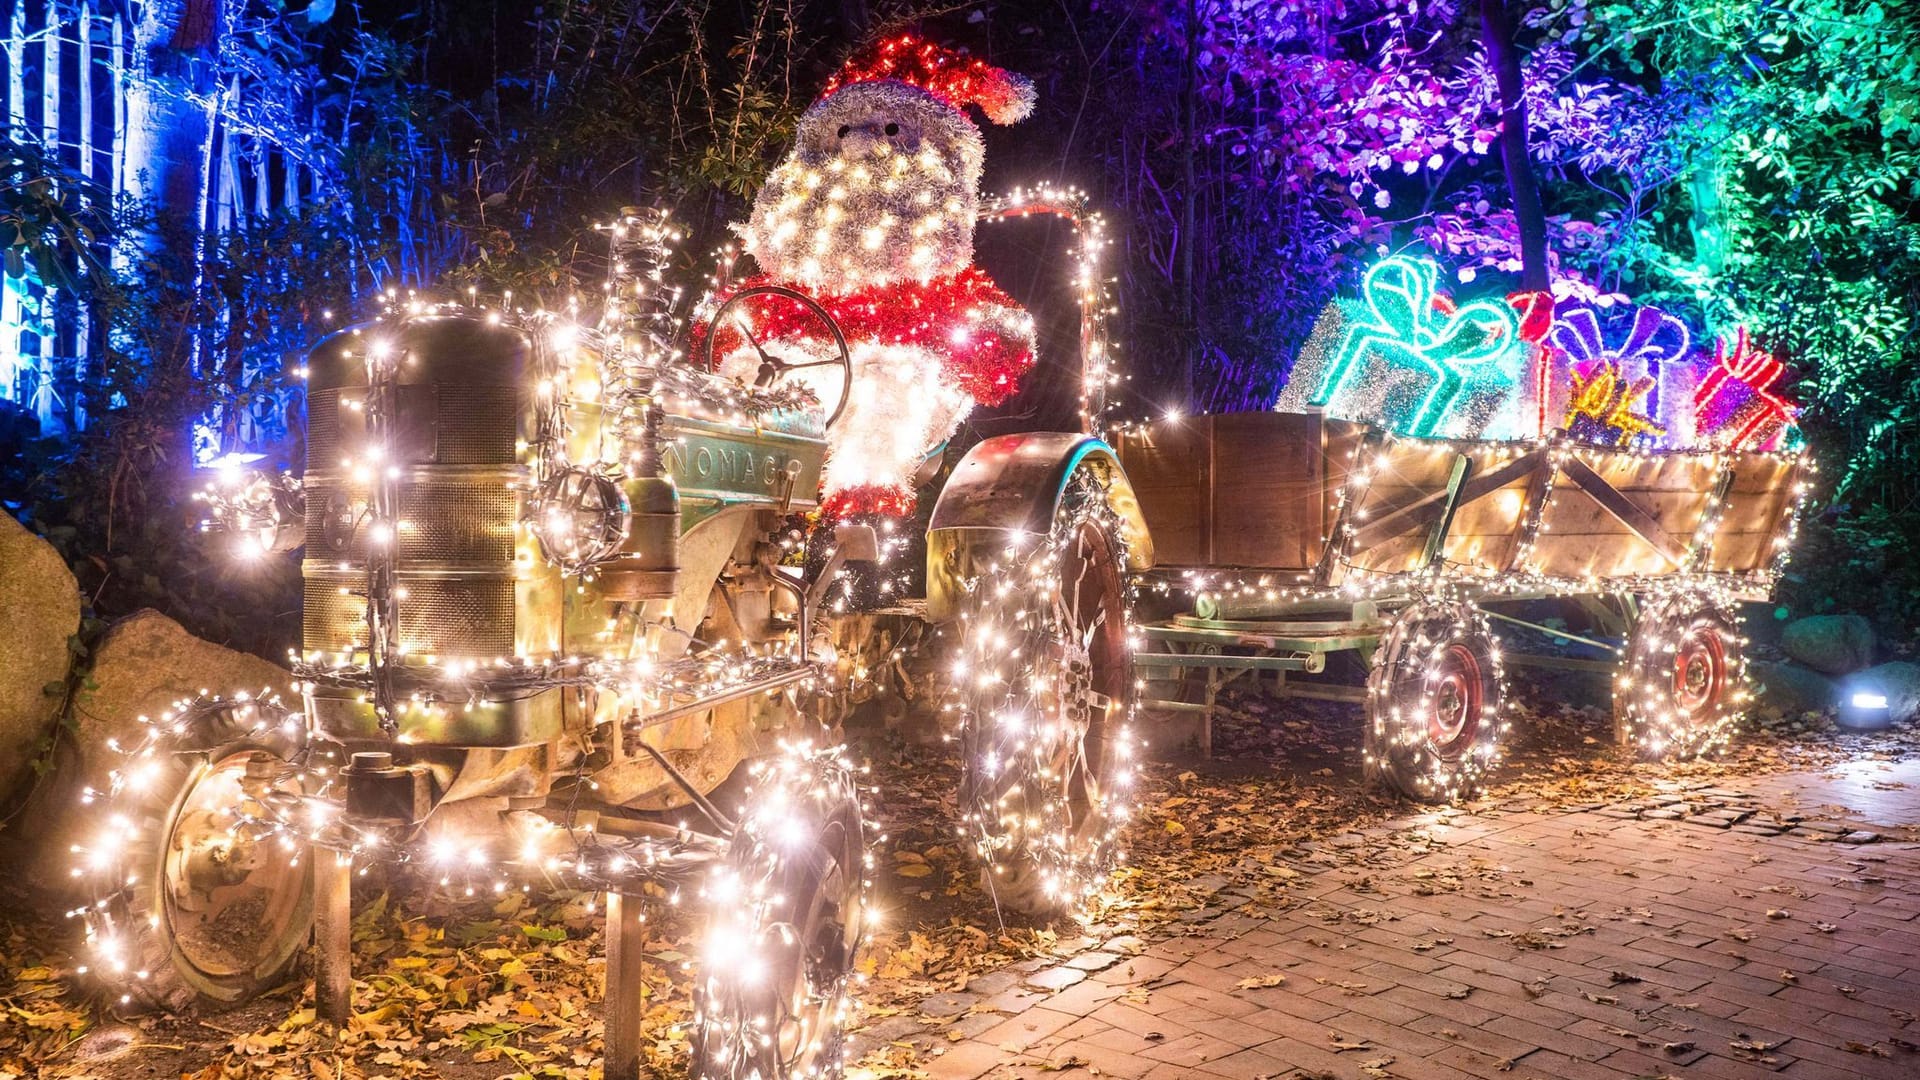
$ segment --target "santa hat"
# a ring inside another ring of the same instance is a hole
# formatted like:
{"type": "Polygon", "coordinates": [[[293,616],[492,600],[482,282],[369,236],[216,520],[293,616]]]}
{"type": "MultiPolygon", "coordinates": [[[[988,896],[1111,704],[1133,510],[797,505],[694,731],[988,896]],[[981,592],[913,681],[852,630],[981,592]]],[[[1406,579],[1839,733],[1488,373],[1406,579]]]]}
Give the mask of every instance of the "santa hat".
{"type": "Polygon", "coordinates": [[[879,81],[896,81],[922,89],[961,111],[968,103],[980,107],[990,121],[1004,126],[1029,117],[1035,105],[1035,91],[1030,80],[963,53],[909,34],[887,38],[852,59],[828,82],[822,98],[852,85],[879,81]]]}

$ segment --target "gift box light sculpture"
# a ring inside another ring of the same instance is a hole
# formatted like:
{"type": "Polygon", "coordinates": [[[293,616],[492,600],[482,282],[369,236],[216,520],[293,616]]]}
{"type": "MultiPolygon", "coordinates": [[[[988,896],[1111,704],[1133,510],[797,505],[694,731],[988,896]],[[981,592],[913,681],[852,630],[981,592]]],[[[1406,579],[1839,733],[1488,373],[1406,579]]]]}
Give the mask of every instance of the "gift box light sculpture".
{"type": "Polygon", "coordinates": [[[1431,260],[1393,255],[1372,266],[1365,277],[1359,303],[1351,307],[1346,335],[1311,403],[1344,418],[1374,420],[1399,433],[1417,436],[1480,434],[1515,384],[1523,357],[1520,315],[1503,300],[1482,300],[1456,306],[1437,290],[1438,265],[1431,260]]]}
{"type": "Polygon", "coordinates": [[[1701,440],[1711,445],[1733,450],[1778,448],[1797,416],[1798,409],[1771,389],[1785,371],[1781,361],[1751,343],[1746,328],[1740,327],[1730,336],[1716,340],[1713,363],[1694,392],[1692,401],[1701,440]]]}
{"type": "Polygon", "coordinates": [[[1666,438],[1679,445],[1688,445],[1686,390],[1691,378],[1691,335],[1683,322],[1656,307],[1633,307],[1627,332],[1616,342],[1609,342],[1603,331],[1600,311],[1587,305],[1557,311],[1547,342],[1555,354],[1544,359],[1567,384],[1573,396],[1559,419],[1560,425],[1591,441],[1629,445],[1637,440],[1651,446],[1666,438]]]}

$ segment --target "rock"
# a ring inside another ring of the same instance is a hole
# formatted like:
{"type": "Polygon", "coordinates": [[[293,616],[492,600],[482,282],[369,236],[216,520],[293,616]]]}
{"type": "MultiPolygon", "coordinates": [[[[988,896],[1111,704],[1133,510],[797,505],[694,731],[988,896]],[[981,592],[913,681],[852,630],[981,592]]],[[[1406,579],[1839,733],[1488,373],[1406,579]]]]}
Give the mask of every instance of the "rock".
{"type": "Polygon", "coordinates": [[[9,805],[19,786],[29,781],[31,761],[54,721],[60,697],[46,693],[47,684],[65,682],[70,666],[69,640],[79,628],[81,603],[76,581],[55,549],[7,515],[0,512],[0,806],[9,805]]]}
{"type": "Polygon", "coordinates": [[[1781,634],[1781,646],[1787,654],[1804,665],[1829,675],[1842,675],[1862,669],[1872,663],[1875,637],[1871,624],[1859,615],[1826,615],[1799,619],[1787,625],[1781,634]]]}
{"type": "Polygon", "coordinates": [[[1920,717],[1920,664],[1903,661],[1893,661],[1862,670],[1841,681],[1841,692],[1848,695],[1857,692],[1871,692],[1886,696],[1890,723],[1897,724],[1910,722],[1920,717]]]}
{"type": "Polygon", "coordinates": [[[1826,676],[1791,663],[1754,662],[1749,667],[1761,710],[1777,716],[1793,716],[1804,712],[1824,710],[1838,705],[1840,691],[1838,684],[1826,676]]]}
{"type": "Polygon", "coordinates": [[[171,619],[153,610],[142,610],[112,625],[94,650],[93,689],[83,692],[75,705],[76,732],[61,741],[54,774],[35,791],[21,818],[31,823],[32,844],[16,845],[4,856],[19,869],[20,877],[50,899],[67,906],[87,899],[70,873],[71,848],[97,832],[100,819],[111,810],[104,802],[84,807],[79,796],[87,786],[101,787],[119,757],[109,744],[134,745],[145,735],[140,715],[157,716],[178,700],[206,691],[226,696],[242,690],[254,693],[269,687],[293,701],[290,672],[268,661],[200,640],[171,619]]]}

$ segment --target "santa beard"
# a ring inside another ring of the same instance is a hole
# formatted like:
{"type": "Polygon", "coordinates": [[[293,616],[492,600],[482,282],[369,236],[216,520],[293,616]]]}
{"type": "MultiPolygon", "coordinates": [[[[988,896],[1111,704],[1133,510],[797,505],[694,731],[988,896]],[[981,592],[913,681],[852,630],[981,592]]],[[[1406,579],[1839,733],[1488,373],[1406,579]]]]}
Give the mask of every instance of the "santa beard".
{"type": "MultiPolygon", "coordinates": [[[[916,345],[857,342],[848,347],[854,378],[844,409],[827,432],[828,454],[823,475],[823,501],[830,507],[855,511],[907,512],[914,501],[913,478],[931,451],[946,441],[973,407],[975,401],[944,374],[942,356],[916,345]]],[[[789,373],[786,379],[806,385],[820,397],[823,415],[831,416],[840,403],[844,374],[837,364],[789,373]]],[[[837,360],[837,350],[814,342],[768,342],[768,351],[792,363],[837,360]]],[[[751,382],[760,368],[760,359],[750,348],[728,354],[719,365],[721,374],[751,382]]]]}

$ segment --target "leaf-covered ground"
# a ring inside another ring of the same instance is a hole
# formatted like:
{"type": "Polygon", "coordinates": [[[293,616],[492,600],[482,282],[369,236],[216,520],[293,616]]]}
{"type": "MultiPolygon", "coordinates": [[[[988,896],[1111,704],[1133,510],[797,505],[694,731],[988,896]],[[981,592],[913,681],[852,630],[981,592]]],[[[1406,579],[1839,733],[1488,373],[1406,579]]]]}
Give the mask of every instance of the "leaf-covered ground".
{"type": "MultiPolygon", "coordinates": [[[[880,930],[866,956],[854,1076],[912,1076],[931,1046],[977,1033],[995,1022],[991,994],[1064,957],[1132,952],[1181,928],[1182,918],[1225,895],[1244,911],[1285,912],[1299,861],[1389,859],[1378,844],[1343,849],[1339,837],[1407,807],[1362,786],[1358,777],[1359,716],[1353,707],[1245,695],[1217,721],[1213,759],[1158,752],[1147,770],[1127,865],[1089,916],[1042,926],[1001,922],[951,829],[958,765],[938,749],[888,733],[870,732],[856,744],[873,765],[877,809],[890,836],[879,856],[880,930]]],[[[600,897],[525,894],[468,901],[403,879],[369,883],[357,898],[355,1019],[338,1035],[314,1023],[310,981],[227,1013],[121,1022],[101,1014],[67,973],[78,940],[74,925],[0,913],[0,1077],[189,1077],[209,1079],[312,1074],[323,1079],[598,1077],[604,967],[600,897]]],[[[1611,757],[1604,707],[1517,708],[1510,753],[1488,798],[1583,804],[1631,800],[1672,779],[1712,780],[1814,765],[1862,754],[1904,756],[1920,748],[1915,732],[1844,736],[1814,717],[1749,732],[1720,760],[1676,766],[1629,765],[1611,757]]],[[[659,1073],[673,1076],[683,1060],[687,960],[696,953],[697,920],[671,912],[655,924],[645,1016],[659,1073]]],[[[1521,687],[1521,702],[1598,700],[1593,684],[1566,680],[1521,687]]]]}

